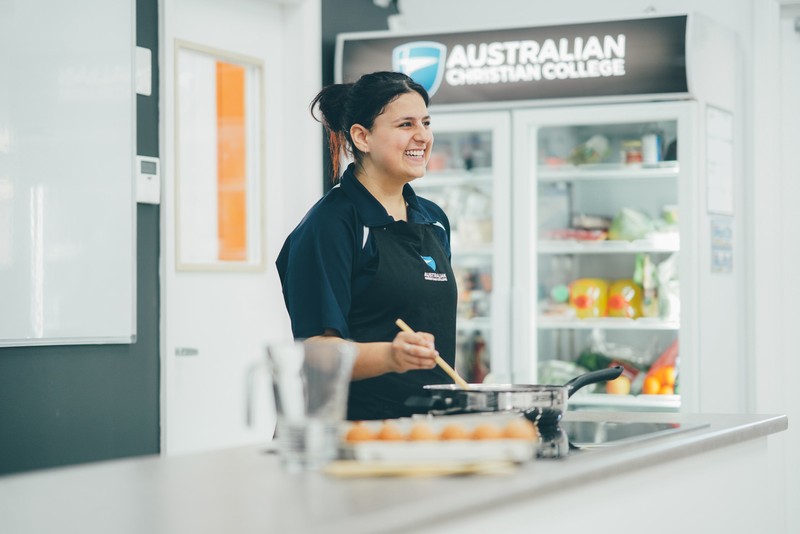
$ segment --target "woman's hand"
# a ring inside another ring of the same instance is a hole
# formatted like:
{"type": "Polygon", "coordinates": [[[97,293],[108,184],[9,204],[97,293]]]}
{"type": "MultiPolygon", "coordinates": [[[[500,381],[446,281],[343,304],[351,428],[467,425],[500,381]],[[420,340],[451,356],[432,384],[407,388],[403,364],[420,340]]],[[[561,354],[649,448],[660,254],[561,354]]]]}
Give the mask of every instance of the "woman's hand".
{"type": "Polygon", "coordinates": [[[421,369],[430,369],[436,367],[436,358],[439,354],[434,345],[434,335],[423,332],[409,333],[400,331],[396,336],[392,342],[390,348],[390,360],[389,364],[393,371],[399,373],[403,373],[410,370],[421,369]]]}

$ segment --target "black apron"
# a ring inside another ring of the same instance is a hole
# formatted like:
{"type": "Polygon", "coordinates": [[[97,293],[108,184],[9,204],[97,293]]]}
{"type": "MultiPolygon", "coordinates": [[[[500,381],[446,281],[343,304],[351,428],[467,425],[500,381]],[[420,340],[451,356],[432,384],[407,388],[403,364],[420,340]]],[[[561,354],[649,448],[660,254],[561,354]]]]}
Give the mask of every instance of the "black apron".
{"type": "MultiPolygon", "coordinates": [[[[378,266],[373,281],[358,295],[354,296],[348,320],[352,340],[359,342],[391,342],[399,330],[394,322],[400,317],[414,330],[434,334],[436,348],[442,358],[454,367],[457,289],[454,275],[442,243],[434,233],[440,231],[430,224],[417,224],[398,221],[384,227],[371,228],[378,251],[378,266]]],[[[347,417],[351,420],[382,419],[410,416],[413,412],[403,405],[407,397],[421,395],[423,385],[449,383],[453,381],[438,366],[434,369],[385,374],[381,376],[350,382],[347,417]]]]}

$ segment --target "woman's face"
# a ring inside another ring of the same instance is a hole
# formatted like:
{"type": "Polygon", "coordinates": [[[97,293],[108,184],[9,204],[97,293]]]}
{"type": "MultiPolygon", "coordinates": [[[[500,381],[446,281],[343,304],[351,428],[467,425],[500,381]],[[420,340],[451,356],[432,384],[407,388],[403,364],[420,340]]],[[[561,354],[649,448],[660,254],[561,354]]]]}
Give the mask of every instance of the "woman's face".
{"type": "Polygon", "coordinates": [[[379,174],[383,177],[405,182],[424,176],[427,163],[429,159],[433,142],[433,137],[430,127],[430,117],[423,99],[417,92],[403,93],[386,107],[383,113],[376,117],[371,130],[367,133],[366,140],[368,147],[365,159],[369,160],[368,174],[379,174]]]}

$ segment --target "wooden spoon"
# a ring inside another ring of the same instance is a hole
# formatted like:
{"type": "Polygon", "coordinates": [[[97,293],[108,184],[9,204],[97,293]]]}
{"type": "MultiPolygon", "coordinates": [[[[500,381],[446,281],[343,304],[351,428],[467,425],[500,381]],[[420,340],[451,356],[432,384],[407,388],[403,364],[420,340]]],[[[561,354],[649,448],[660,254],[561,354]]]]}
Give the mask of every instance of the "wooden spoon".
{"type": "MultiPolygon", "coordinates": [[[[437,355],[436,358],[436,362],[454,381],[458,385],[463,389],[467,390],[470,389],[469,384],[462,378],[456,372],[447,362],[437,355]]],[[[405,332],[410,333],[415,333],[403,320],[398,318],[396,321],[396,325],[405,332]]]]}

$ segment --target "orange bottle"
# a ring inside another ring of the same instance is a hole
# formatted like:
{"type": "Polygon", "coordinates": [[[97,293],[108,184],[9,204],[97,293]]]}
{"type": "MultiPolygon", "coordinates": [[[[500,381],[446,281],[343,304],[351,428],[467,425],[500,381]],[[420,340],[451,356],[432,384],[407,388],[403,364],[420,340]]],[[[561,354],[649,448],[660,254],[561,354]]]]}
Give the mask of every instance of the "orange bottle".
{"type": "Polygon", "coordinates": [[[642,288],[632,280],[628,279],[618,280],[611,284],[608,291],[608,315],[614,317],[638,318],[642,315],[641,303],[642,295],[642,288]]]}
{"type": "Polygon", "coordinates": [[[577,318],[601,317],[606,315],[607,307],[608,284],[606,280],[591,278],[577,279],[570,283],[569,303],[575,309],[577,318]]]}

